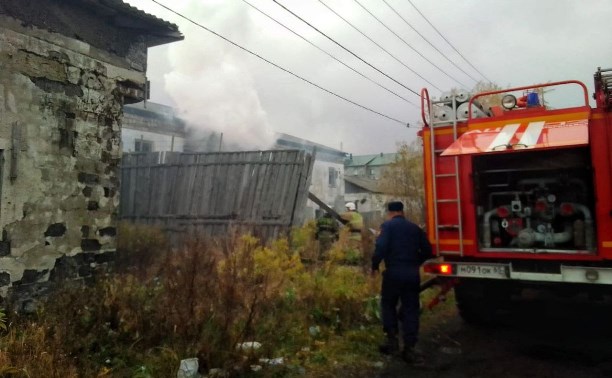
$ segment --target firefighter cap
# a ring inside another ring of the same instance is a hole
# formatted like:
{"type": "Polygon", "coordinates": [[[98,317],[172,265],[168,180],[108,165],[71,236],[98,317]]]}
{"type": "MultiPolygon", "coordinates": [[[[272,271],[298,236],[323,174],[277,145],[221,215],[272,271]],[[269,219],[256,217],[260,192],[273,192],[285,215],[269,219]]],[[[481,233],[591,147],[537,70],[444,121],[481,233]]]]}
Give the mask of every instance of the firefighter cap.
{"type": "Polygon", "coordinates": [[[404,207],[402,202],[400,201],[392,201],[387,204],[387,210],[390,212],[394,212],[403,211],[404,207]]]}

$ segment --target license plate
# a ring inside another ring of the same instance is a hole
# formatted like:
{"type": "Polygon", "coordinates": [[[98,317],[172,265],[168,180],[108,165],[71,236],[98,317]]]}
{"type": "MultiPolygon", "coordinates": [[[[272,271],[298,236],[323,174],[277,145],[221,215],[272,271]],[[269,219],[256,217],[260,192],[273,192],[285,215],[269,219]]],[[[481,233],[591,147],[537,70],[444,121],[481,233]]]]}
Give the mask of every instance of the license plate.
{"type": "Polygon", "coordinates": [[[470,277],[493,278],[499,278],[501,279],[508,278],[507,267],[503,265],[495,265],[473,264],[458,264],[457,271],[457,275],[461,277],[470,277]]]}

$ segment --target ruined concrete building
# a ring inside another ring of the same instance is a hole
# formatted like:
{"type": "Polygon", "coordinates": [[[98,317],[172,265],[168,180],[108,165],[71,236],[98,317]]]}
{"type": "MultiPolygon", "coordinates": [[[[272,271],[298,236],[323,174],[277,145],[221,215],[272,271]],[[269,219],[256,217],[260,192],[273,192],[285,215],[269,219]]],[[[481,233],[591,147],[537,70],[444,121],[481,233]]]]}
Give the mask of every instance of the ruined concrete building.
{"type": "MultiPolygon", "coordinates": [[[[116,216],[118,205],[118,168],[121,155],[120,132],[124,104],[142,101],[145,95],[147,48],[183,39],[176,26],[131,7],[119,0],[1,0],[0,5],[0,267],[0,294],[4,297],[13,293],[17,299],[41,296],[60,279],[85,279],[109,260],[115,248],[116,216]]],[[[22,306],[30,302],[22,300],[22,306]]]]}
{"type": "Polygon", "coordinates": [[[121,138],[124,152],[155,152],[160,151],[183,152],[186,139],[186,129],[185,122],[176,115],[175,109],[169,106],[148,101],[135,104],[131,104],[124,107],[124,115],[121,138]]]}

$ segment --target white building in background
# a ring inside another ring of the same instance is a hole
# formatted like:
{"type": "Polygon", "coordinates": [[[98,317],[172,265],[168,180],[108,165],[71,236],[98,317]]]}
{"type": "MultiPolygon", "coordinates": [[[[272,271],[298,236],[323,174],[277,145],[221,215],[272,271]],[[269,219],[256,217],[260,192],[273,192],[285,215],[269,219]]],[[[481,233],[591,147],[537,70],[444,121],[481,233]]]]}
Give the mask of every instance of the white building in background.
{"type": "Polygon", "coordinates": [[[186,132],[184,122],[176,116],[174,108],[165,105],[149,102],[142,102],[135,104],[124,106],[124,114],[121,139],[123,152],[138,152],[171,151],[183,152],[185,143],[186,132]]]}
{"type": "MultiPolygon", "coordinates": [[[[311,184],[309,190],[320,199],[338,211],[344,211],[344,195],[345,191],[344,174],[344,161],[347,155],[345,152],[323,145],[282,133],[278,133],[275,147],[277,149],[294,149],[303,150],[311,153],[315,152],[315,160],[311,177],[311,184]]],[[[314,219],[319,206],[309,200],[305,212],[304,219],[314,219]]]]}
{"type": "Polygon", "coordinates": [[[388,201],[396,199],[394,196],[386,193],[381,181],[384,172],[391,164],[395,163],[397,157],[397,153],[381,153],[370,155],[349,155],[345,162],[345,174],[344,178],[345,184],[345,196],[347,201],[354,202],[359,210],[362,214],[366,223],[372,226],[383,220],[385,205],[388,201]]]}

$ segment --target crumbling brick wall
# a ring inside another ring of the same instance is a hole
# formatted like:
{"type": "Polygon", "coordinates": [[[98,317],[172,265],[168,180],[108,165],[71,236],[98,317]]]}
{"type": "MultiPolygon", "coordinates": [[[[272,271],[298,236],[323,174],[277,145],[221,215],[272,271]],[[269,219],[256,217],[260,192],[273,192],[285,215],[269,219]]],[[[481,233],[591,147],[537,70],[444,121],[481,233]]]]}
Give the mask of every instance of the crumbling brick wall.
{"type": "Polygon", "coordinates": [[[118,169],[121,155],[120,134],[123,102],[127,96],[137,101],[145,84],[144,65],[129,61],[128,56],[146,57],[146,46],[136,40],[124,57],[118,56],[76,39],[25,23],[0,13],[0,297],[12,296],[26,307],[31,307],[32,299],[43,295],[60,279],[86,279],[110,260],[109,254],[115,250],[116,216],[119,203],[119,187],[118,169]]]}

